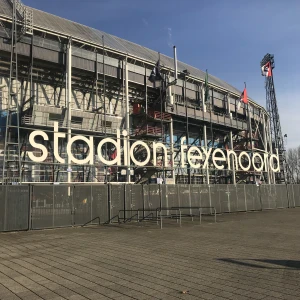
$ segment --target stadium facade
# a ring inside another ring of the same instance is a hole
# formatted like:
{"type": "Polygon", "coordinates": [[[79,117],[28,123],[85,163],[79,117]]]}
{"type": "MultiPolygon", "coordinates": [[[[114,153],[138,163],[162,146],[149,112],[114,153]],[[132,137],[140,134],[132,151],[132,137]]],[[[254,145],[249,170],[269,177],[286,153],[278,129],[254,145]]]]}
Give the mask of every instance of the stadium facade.
{"type": "Polygon", "coordinates": [[[0,0],[0,73],[1,79],[0,102],[1,118],[0,152],[2,184],[51,182],[56,183],[94,182],[169,183],[223,184],[252,183],[258,180],[268,184],[275,183],[275,173],[279,162],[273,154],[269,116],[264,107],[247,97],[245,103],[240,101],[242,92],[223,81],[191,66],[131,42],[24,5],[18,1],[0,0]]]}

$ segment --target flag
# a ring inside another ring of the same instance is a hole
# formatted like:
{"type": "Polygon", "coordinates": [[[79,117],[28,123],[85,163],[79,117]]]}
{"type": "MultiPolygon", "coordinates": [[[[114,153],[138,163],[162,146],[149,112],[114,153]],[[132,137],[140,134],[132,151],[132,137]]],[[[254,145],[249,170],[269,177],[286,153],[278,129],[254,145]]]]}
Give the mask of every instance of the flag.
{"type": "Polygon", "coordinates": [[[208,80],[208,73],[206,69],[205,84],[205,104],[209,99],[209,95],[208,80]]]}
{"type": "Polygon", "coordinates": [[[160,60],[158,60],[149,77],[148,80],[152,82],[153,84],[155,81],[159,81],[163,79],[162,78],[160,71],[160,60]]]}
{"type": "Polygon", "coordinates": [[[269,62],[267,63],[263,66],[262,66],[261,70],[262,72],[262,76],[269,77],[273,76],[272,75],[272,70],[271,63],[269,62]]]}
{"type": "Polygon", "coordinates": [[[117,156],[117,150],[116,150],[112,152],[110,156],[110,157],[113,161],[117,156]]]}
{"type": "Polygon", "coordinates": [[[243,91],[238,102],[237,106],[237,110],[239,110],[241,106],[242,101],[244,104],[248,104],[248,98],[247,96],[246,83],[243,91]]]}

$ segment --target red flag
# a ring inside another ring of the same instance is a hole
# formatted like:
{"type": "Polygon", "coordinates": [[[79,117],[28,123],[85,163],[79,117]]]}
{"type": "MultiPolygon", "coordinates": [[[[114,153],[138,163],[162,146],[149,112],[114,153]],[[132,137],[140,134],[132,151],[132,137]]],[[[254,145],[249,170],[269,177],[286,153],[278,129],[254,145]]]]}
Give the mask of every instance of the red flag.
{"type": "Polygon", "coordinates": [[[262,67],[262,75],[267,77],[271,77],[272,75],[272,70],[271,63],[269,62],[267,63],[263,66],[262,67]]]}
{"type": "Polygon", "coordinates": [[[115,150],[115,151],[111,153],[110,157],[113,161],[117,156],[117,150],[115,150]]]}
{"type": "Polygon", "coordinates": [[[240,101],[246,104],[248,103],[248,100],[246,87],[245,86],[243,93],[241,94],[240,101]]]}

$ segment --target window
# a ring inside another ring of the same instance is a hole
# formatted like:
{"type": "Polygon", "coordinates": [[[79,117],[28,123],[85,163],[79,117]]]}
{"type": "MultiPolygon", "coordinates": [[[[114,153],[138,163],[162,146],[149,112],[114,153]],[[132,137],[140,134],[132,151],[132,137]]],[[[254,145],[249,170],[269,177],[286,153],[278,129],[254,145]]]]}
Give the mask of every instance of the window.
{"type": "Polygon", "coordinates": [[[61,119],[61,115],[60,114],[50,113],[49,114],[49,120],[52,121],[60,121],[61,119]]]}
{"type": "Polygon", "coordinates": [[[83,118],[81,117],[72,116],[71,119],[71,123],[76,124],[82,124],[83,120],[83,118]]]}
{"type": "Polygon", "coordinates": [[[107,122],[103,121],[102,122],[102,127],[106,127],[110,128],[112,127],[112,122],[110,121],[105,121],[107,122]],[[106,126],[105,125],[106,122],[106,126]]]}

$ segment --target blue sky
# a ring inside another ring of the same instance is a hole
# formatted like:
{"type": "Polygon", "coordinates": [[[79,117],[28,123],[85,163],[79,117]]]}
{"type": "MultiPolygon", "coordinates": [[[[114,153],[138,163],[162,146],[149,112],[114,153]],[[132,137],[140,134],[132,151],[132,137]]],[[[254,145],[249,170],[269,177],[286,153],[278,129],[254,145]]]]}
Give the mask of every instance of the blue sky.
{"type": "Polygon", "coordinates": [[[168,55],[172,57],[172,46],[177,45],[178,59],[203,70],[207,69],[212,74],[226,81],[237,88],[242,90],[244,81],[247,82],[248,95],[260,104],[265,106],[265,98],[264,79],[260,73],[259,62],[266,53],[271,53],[275,55],[275,61],[274,80],[283,134],[288,134],[287,144],[288,148],[300,145],[300,138],[298,133],[300,104],[299,90],[300,78],[300,20],[299,16],[300,8],[300,0],[150,0],[23,0],[24,4],[112,34],[168,55]]]}

